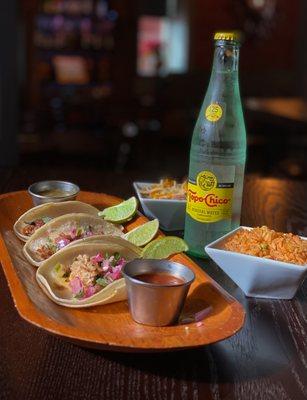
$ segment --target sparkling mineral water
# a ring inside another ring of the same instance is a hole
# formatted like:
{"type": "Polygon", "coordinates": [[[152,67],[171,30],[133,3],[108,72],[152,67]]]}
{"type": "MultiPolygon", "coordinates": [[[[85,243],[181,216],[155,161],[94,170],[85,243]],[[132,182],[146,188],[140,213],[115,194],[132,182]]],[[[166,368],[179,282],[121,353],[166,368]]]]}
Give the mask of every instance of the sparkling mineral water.
{"type": "Polygon", "coordinates": [[[191,144],[188,188],[184,238],[189,246],[189,253],[200,257],[205,256],[204,246],[240,225],[240,220],[244,174],[246,155],[246,133],[239,88],[238,74],[239,46],[238,34],[231,32],[219,32],[214,35],[215,48],[213,65],[209,85],[194,130],[191,144]]]}

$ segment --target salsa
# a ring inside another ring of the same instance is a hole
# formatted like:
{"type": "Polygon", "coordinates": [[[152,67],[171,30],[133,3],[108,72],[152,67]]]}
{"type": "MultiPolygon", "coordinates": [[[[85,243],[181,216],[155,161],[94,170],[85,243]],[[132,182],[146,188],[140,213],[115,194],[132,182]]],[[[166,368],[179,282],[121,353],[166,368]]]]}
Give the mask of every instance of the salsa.
{"type": "Polygon", "coordinates": [[[134,276],[134,278],[143,282],[155,284],[159,285],[163,285],[172,286],[184,284],[185,282],[183,279],[173,275],[163,272],[157,273],[147,273],[141,274],[134,276]]]}

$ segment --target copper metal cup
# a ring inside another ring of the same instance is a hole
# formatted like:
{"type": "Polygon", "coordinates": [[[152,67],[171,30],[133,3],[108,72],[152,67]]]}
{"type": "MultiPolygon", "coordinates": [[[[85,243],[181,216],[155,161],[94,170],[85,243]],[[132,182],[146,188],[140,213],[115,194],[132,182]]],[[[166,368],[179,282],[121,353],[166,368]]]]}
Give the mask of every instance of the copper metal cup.
{"type": "Polygon", "coordinates": [[[166,326],[176,323],[179,317],[187,295],[189,288],[195,277],[194,273],[188,268],[181,264],[166,260],[135,259],[124,266],[122,272],[125,279],[128,296],[129,309],[132,317],[136,322],[147,325],[158,326],[166,326]],[[182,279],[185,282],[173,285],[163,285],[144,282],[135,278],[137,275],[149,273],[160,273],[162,272],[167,273],[182,279]]]}

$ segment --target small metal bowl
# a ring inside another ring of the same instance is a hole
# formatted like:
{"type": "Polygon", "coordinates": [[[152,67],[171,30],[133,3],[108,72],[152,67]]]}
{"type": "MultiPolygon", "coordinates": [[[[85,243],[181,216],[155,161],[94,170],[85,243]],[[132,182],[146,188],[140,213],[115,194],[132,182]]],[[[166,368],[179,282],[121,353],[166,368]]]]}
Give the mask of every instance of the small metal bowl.
{"type": "Polygon", "coordinates": [[[28,191],[32,198],[32,200],[35,206],[45,203],[54,202],[61,202],[71,200],[75,200],[80,190],[79,186],[73,183],[64,181],[52,180],[48,180],[46,181],[36,182],[29,186],[28,191]]]}
{"type": "Polygon", "coordinates": [[[167,260],[135,259],[124,266],[122,272],[125,279],[128,296],[129,307],[132,318],[137,322],[142,324],[156,326],[166,326],[176,323],[179,317],[187,295],[189,288],[195,277],[194,273],[188,268],[181,264],[167,260]],[[161,273],[162,272],[180,278],[185,282],[171,285],[145,282],[134,278],[139,275],[149,273],[161,273]]]}

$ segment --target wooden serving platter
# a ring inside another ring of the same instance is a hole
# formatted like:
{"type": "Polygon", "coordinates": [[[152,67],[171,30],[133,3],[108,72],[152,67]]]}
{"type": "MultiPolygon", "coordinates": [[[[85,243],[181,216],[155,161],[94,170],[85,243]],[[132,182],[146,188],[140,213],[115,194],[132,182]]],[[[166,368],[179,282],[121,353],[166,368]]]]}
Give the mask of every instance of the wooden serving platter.
{"type": "MultiPolygon", "coordinates": [[[[147,352],[175,350],[201,346],[222,340],[236,333],[243,326],[245,313],[241,305],[226,292],[189,258],[182,253],[171,258],[189,267],[194,271],[196,278],[190,289],[183,313],[197,312],[212,305],[212,313],[201,322],[165,327],[150,327],[135,323],[130,316],[127,301],[84,309],[70,309],[53,303],[40,289],[35,278],[36,269],[27,262],[22,253],[23,243],[13,234],[13,225],[17,218],[33,205],[27,192],[23,191],[0,195],[0,260],[17,310],[21,317],[34,325],[60,337],[87,347],[108,350],[131,352],[147,352]]],[[[87,192],[81,192],[77,199],[92,204],[100,209],[119,203],[121,199],[107,195],[87,192]]],[[[125,227],[130,230],[147,221],[146,217],[138,216],[125,227]]]]}

